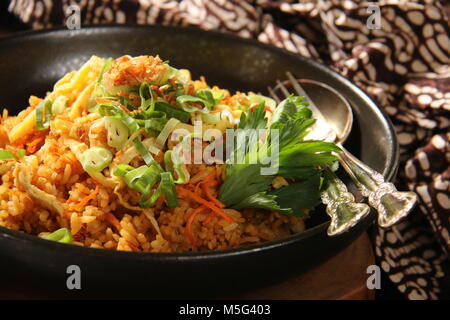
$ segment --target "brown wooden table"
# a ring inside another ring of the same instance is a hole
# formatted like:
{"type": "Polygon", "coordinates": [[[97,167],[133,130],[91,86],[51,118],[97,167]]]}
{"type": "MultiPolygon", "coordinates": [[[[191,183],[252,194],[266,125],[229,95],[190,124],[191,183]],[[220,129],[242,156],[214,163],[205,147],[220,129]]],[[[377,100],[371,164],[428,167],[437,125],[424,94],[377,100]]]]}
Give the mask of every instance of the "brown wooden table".
{"type": "MultiPolygon", "coordinates": [[[[366,282],[368,276],[366,270],[369,265],[375,264],[375,260],[372,248],[368,238],[367,233],[363,235],[338,254],[324,263],[307,272],[301,274],[283,282],[268,287],[230,298],[239,299],[373,299],[374,295],[373,291],[367,289],[366,282]]],[[[40,297],[39,293],[33,291],[33,288],[27,287],[27,283],[19,283],[16,277],[2,278],[2,284],[0,287],[0,299],[35,299],[40,297]]],[[[17,30],[17,28],[0,25],[0,37],[12,34],[17,30]]]]}

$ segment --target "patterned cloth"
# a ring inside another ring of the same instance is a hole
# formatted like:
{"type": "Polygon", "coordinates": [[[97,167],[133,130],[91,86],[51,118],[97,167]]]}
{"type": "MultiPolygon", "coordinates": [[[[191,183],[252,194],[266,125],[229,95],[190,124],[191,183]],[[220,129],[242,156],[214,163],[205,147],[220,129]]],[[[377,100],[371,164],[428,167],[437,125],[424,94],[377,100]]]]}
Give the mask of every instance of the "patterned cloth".
{"type": "Polygon", "coordinates": [[[208,30],[216,30],[272,44],[325,63],[366,90],[390,116],[396,128],[402,153],[398,182],[399,187],[417,192],[420,198],[420,205],[407,220],[388,230],[378,229],[375,241],[375,250],[381,266],[398,289],[409,299],[432,299],[448,297],[448,261],[450,249],[450,116],[450,71],[449,66],[450,46],[448,13],[442,2],[430,0],[418,1],[388,0],[375,3],[354,0],[286,1],[256,0],[96,0],[61,1],[40,0],[12,0],[8,9],[35,30],[63,24],[73,11],[67,10],[69,5],[76,4],[81,8],[82,24],[113,23],[127,23],[193,26],[208,30]]]}

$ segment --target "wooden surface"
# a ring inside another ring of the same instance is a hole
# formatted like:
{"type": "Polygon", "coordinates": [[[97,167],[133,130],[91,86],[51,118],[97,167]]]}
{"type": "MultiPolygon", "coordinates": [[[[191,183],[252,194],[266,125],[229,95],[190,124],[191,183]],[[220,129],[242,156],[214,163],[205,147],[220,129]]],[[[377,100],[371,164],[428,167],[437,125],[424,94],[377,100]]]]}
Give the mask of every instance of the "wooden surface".
{"type": "Polygon", "coordinates": [[[364,234],[342,251],[324,263],[307,272],[277,284],[233,298],[242,299],[268,299],[291,300],[353,300],[374,299],[374,291],[367,288],[366,281],[369,275],[366,272],[368,266],[375,264],[375,260],[373,252],[368,236],[365,232],[364,234]]]}
{"type": "MultiPolygon", "coordinates": [[[[367,289],[366,282],[368,276],[366,272],[367,266],[375,264],[373,251],[367,235],[363,234],[362,236],[341,252],[329,260],[315,268],[283,282],[261,289],[237,296],[228,297],[234,299],[289,299],[293,300],[302,299],[373,299],[375,293],[367,289]]],[[[33,299],[41,297],[39,292],[35,292],[24,283],[20,283],[20,277],[13,275],[10,277],[2,277],[2,284],[0,287],[0,299],[33,299]]],[[[5,26],[0,26],[0,37],[14,33],[15,29],[5,26]]]]}

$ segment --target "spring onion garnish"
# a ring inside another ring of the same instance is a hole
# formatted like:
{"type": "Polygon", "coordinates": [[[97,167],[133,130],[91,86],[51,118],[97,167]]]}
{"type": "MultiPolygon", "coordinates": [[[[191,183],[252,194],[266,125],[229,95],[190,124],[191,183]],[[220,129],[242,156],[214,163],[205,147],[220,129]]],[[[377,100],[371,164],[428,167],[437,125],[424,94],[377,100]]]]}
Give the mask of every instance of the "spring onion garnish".
{"type": "Polygon", "coordinates": [[[155,165],[146,166],[142,166],[136,169],[130,166],[122,164],[118,166],[116,170],[114,171],[114,175],[122,177],[127,186],[132,189],[137,191],[141,194],[141,198],[139,202],[139,205],[144,208],[152,206],[160,196],[161,192],[160,188],[157,188],[154,192],[152,188],[155,184],[160,181],[161,177],[162,170],[159,166],[155,165]]]}
{"type": "Polygon", "coordinates": [[[52,105],[51,101],[47,100],[42,100],[44,101],[40,102],[36,109],[36,128],[39,130],[44,130],[49,128],[52,115],[52,105]]]}
{"type": "Polygon", "coordinates": [[[109,116],[118,119],[124,123],[128,129],[130,134],[132,134],[139,130],[139,126],[136,120],[128,115],[121,107],[113,103],[103,103],[98,105],[98,112],[99,112],[101,116],[109,116]]]}
{"type": "Polygon", "coordinates": [[[208,89],[202,89],[198,90],[195,96],[183,95],[177,97],[176,102],[184,111],[189,112],[196,112],[209,113],[216,105],[216,104],[222,100],[223,96],[222,92],[215,92],[208,89]],[[198,103],[203,104],[204,108],[202,109],[197,108],[191,105],[191,103],[198,103]]]}
{"type": "Polygon", "coordinates": [[[117,149],[122,149],[127,141],[129,134],[128,128],[121,120],[110,117],[106,117],[105,124],[107,131],[107,141],[108,145],[117,149]]]}
{"type": "Polygon", "coordinates": [[[161,149],[163,148],[170,134],[174,131],[176,127],[180,122],[180,121],[174,118],[171,118],[166,124],[164,128],[158,136],[156,140],[156,146],[161,149]]]}
{"type": "Polygon", "coordinates": [[[155,105],[155,110],[157,111],[164,112],[167,116],[167,118],[175,118],[184,123],[188,123],[190,119],[190,113],[180,109],[174,107],[164,102],[156,102],[155,105]]]}
{"type": "Polygon", "coordinates": [[[114,172],[112,173],[116,176],[123,177],[129,172],[135,169],[135,168],[129,165],[125,164],[119,164],[116,168],[114,172]]]}
{"type": "Polygon", "coordinates": [[[72,241],[72,235],[68,229],[66,228],[62,228],[58,230],[45,237],[44,239],[55,241],[62,243],[71,243],[72,241]]]}
{"type": "Polygon", "coordinates": [[[153,112],[154,110],[155,105],[151,87],[149,83],[145,82],[140,85],[139,89],[139,93],[141,100],[141,107],[142,111],[147,112],[153,112]]]}
{"type": "Polygon", "coordinates": [[[164,195],[166,203],[169,208],[174,208],[178,206],[178,200],[176,194],[175,186],[171,173],[167,172],[163,172],[162,174],[161,172],[161,180],[160,185],[159,187],[164,195]]]}
{"type": "Polygon", "coordinates": [[[150,189],[148,192],[148,197],[147,198],[144,194],[141,198],[141,202],[140,200],[139,205],[143,208],[148,208],[154,205],[160,196],[161,194],[161,188],[157,188],[152,194],[150,189]],[[146,197],[147,199],[149,199],[145,201],[146,197]]]}
{"type": "Polygon", "coordinates": [[[221,114],[220,112],[216,112],[214,113],[202,113],[201,116],[202,122],[204,122],[206,124],[216,124],[220,122],[221,120],[221,114]]]}
{"type": "Polygon", "coordinates": [[[152,156],[148,150],[146,149],[141,140],[139,137],[136,137],[133,141],[134,145],[138,151],[141,156],[142,156],[144,160],[147,165],[157,164],[152,156]]]}
{"type": "MultiPolygon", "coordinates": [[[[16,156],[11,152],[3,149],[0,149],[0,160],[16,160],[16,156]]],[[[25,156],[25,150],[23,149],[16,149],[16,152],[19,157],[22,158],[25,156]]]]}
{"type": "Polygon", "coordinates": [[[89,99],[88,104],[88,110],[89,112],[93,112],[96,107],[96,101],[95,101],[97,97],[101,97],[106,95],[106,91],[104,87],[102,82],[104,73],[111,68],[113,60],[112,58],[108,58],[105,62],[100,73],[96,83],[93,91],[89,99]]]}
{"type": "Polygon", "coordinates": [[[68,102],[68,98],[65,96],[58,96],[60,97],[56,98],[52,105],[51,111],[53,115],[63,113],[67,106],[68,102]]]}
{"type": "Polygon", "coordinates": [[[151,188],[159,181],[162,170],[155,165],[150,166],[142,166],[138,168],[132,170],[126,173],[123,177],[124,181],[128,187],[139,192],[143,194],[150,188],[151,188]]]}
{"type": "Polygon", "coordinates": [[[166,69],[163,76],[160,81],[160,83],[161,85],[166,83],[169,79],[177,74],[179,70],[170,66],[169,64],[165,62],[164,64],[166,65],[166,69]]]}
{"type": "Polygon", "coordinates": [[[93,147],[83,152],[81,156],[81,163],[85,171],[89,173],[93,173],[100,172],[107,167],[111,163],[112,159],[112,153],[107,149],[103,147],[97,147],[93,147]]]}
{"type": "Polygon", "coordinates": [[[182,162],[177,152],[174,152],[170,150],[168,150],[167,152],[166,150],[164,157],[165,165],[165,169],[172,174],[172,176],[177,178],[178,179],[173,182],[176,184],[183,184],[187,183],[190,179],[190,175],[185,164],[183,163],[182,162]]]}

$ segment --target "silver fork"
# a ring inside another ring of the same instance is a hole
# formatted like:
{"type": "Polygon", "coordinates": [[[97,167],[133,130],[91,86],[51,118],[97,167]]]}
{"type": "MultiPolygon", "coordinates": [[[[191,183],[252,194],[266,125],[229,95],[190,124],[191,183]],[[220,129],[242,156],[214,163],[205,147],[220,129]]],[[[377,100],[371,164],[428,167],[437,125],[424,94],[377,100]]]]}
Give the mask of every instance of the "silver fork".
{"type": "MultiPolygon", "coordinates": [[[[382,227],[390,227],[409,214],[416,204],[417,198],[415,192],[399,192],[392,183],[385,181],[383,176],[359,160],[343,147],[340,141],[336,141],[337,135],[318,109],[291,73],[287,72],[288,79],[297,95],[304,96],[309,104],[309,108],[327,124],[329,129],[329,141],[334,141],[343,151],[337,155],[340,163],[360,191],[363,196],[368,198],[368,203],[378,211],[378,224],[382,227]]],[[[354,198],[348,196],[345,184],[328,169],[325,169],[325,175],[329,185],[322,195],[322,202],[327,205],[327,213],[333,218],[335,214],[342,216],[338,209],[342,203],[348,203],[353,209],[350,211],[346,209],[346,214],[355,214],[359,217],[358,221],[362,218],[361,213],[362,208],[358,207],[354,207],[354,198]],[[342,191],[338,194],[335,192],[336,188],[342,191]]],[[[277,80],[277,86],[287,98],[291,94],[285,85],[277,80]]],[[[333,234],[339,234],[351,227],[353,223],[347,224],[344,223],[340,231],[333,234]]],[[[279,102],[280,99],[272,88],[268,88],[272,98],[279,102]]],[[[340,217],[334,219],[348,221],[350,218],[343,219],[340,217]]],[[[339,95],[342,100],[344,98],[339,95]]]]}

